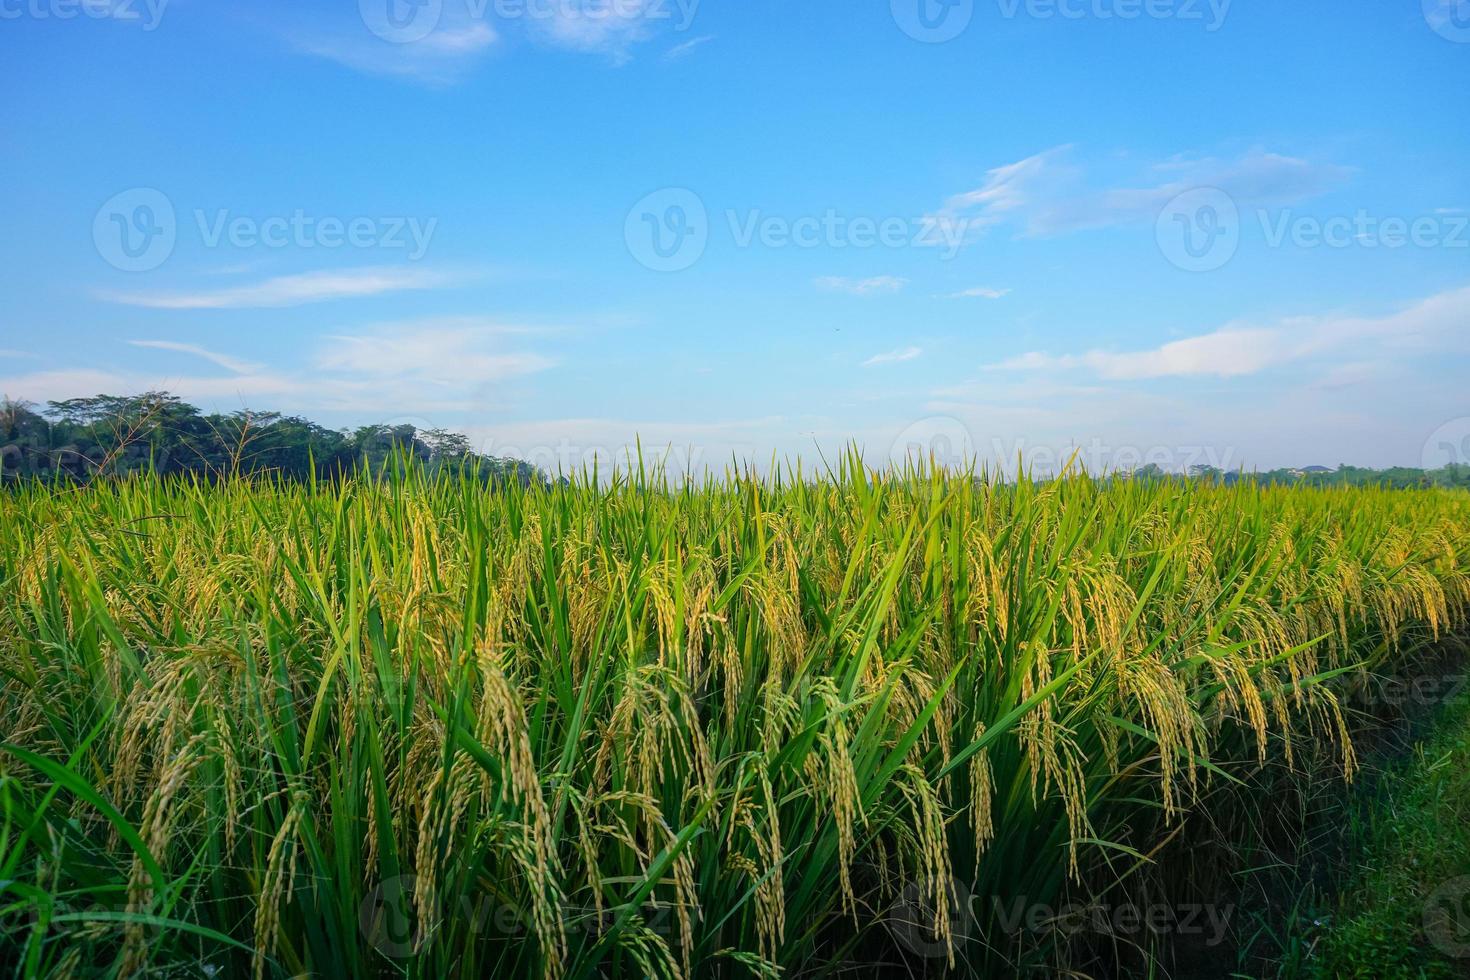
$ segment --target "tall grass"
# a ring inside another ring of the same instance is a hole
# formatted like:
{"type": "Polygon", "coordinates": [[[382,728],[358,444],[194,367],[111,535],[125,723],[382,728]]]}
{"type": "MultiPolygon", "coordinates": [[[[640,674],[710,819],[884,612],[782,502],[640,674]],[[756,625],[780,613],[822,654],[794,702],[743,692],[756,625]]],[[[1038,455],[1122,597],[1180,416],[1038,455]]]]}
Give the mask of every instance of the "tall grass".
{"type": "Polygon", "coordinates": [[[1076,951],[1061,933],[1003,929],[992,909],[1121,893],[1211,787],[1252,780],[1263,764],[1352,766],[1351,727],[1341,693],[1366,670],[1408,670],[1426,642],[1463,624],[1470,598],[1470,498],[1447,492],[1270,489],[1070,479],[1003,486],[923,468],[871,474],[852,456],[821,478],[735,476],[680,488],[648,475],[499,491],[410,469],[330,486],[241,482],[212,486],[142,477],[70,491],[30,485],[0,497],[0,955],[20,973],[129,975],[169,967],[184,975],[587,976],[823,975],[852,969],[989,972],[1067,968],[1076,951]]]}

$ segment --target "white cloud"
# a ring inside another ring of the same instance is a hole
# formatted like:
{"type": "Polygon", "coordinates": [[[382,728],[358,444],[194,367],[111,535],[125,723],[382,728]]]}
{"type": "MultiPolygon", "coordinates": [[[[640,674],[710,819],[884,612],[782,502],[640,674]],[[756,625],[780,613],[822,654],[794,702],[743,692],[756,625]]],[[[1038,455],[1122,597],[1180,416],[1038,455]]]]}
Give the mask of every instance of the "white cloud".
{"type": "Polygon", "coordinates": [[[878,354],[873,356],[862,362],[861,366],[865,367],[891,363],[897,363],[916,359],[923,353],[921,348],[914,346],[910,346],[878,354]]]}
{"type": "Polygon", "coordinates": [[[813,281],[816,286],[825,290],[846,292],[861,296],[866,296],[878,293],[893,293],[902,290],[908,283],[908,279],[886,275],[861,280],[834,276],[819,277],[813,281]]]}
{"type": "Polygon", "coordinates": [[[652,0],[625,0],[611,4],[601,0],[561,0],[544,13],[530,19],[535,35],[554,46],[570,50],[604,55],[618,66],[631,60],[633,47],[653,37],[660,22],[672,20],[677,8],[683,19],[677,29],[686,29],[692,19],[695,7],[652,0]]]}
{"type": "Polygon", "coordinates": [[[1360,387],[1382,379],[1392,373],[1390,366],[1380,362],[1349,362],[1331,367],[1312,383],[1315,388],[1327,391],[1360,387]]]}
{"type": "Polygon", "coordinates": [[[473,447],[484,454],[524,459],[548,472],[570,474],[595,465],[603,478],[614,468],[626,469],[642,455],[645,466],[662,464],[671,477],[720,471],[733,460],[767,463],[773,445],[801,443],[797,422],[777,415],[742,419],[690,421],[646,420],[638,421],[609,418],[567,418],[510,422],[492,426],[471,426],[465,429],[473,447]]]}
{"type": "Polygon", "coordinates": [[[669,60],[676,60],[687,56],[695,49],[715,39],[716,35],[702,35],[675,45],[665,52],[664,59],[669,60]]]}
{"type": "Polygon", "coordinates": [[[1155,220],[1170,200],[1187,191],[1205,187],[1222,189],[1241,208],[1291,203],[1316,197],[1347,179],[1349,172],[1344,168],[1255,149],[1232,161],[1209,158],[1171,161],[1154,168],[1153,177],[1163,182],[1086,194],[1045,206],[1032,218],[1031,231],[1039,235],[1155,220]]]}
{"type": "Polygon", "coordinates": [[[1086,170],[1070,162],[1074,147],[1065,144],[987,172],[985,181],[976,189],[953,196],[925,220],[941,227],[955,228],[972,240],[978,231],[1008,222],[1025,235],[1050,235],[1154,220],[1169,201],[1185,191],[1206,187],[1221,189],[1242,208],[1290,203],[1318,196],[1348,178],[1348,169],[1257,149],[1232,159],[1178,157],[1152,166],[1131,186],[1085,187],[1086,170]]]}
{"type": "Polygon", "coordinates": [[[434,86],[453,85],[465,79],[503,40],[488,17],[477,14],[482,8],[456,0],[402,9],[411,16],[406,24],[384,21],[386,0],[377,0],[376,9],[359,11],[354,3],[331,11],[326,7],[315,8],[308,4],[294,5],[278,14],[269,25],[300,53],[329,60],[356,71],[434,86]],[[376,32],[402,32],[398,40],[390,41],[376,32]]]}
{"type": "Polygon", "coordinates": [[[287,307],[333,300],[371,296],[400,291],[432,289],[455,284],[465,277],[422,268],[382,267],[365,267],[356,269],[315,272],[277,277],[247,285],[191,293],[102,291],[99,297],[119,304],[159,309],[225,309],[287,307]]]}
{"type": "Polygon", "coordinates": [[[1229,377],[1255,373],[1284,358],[1278,348],[1278,338],[1272,330],[1223,329],[1209,334],[1167,343],[1153,350],[1119,353],[1096,350],[1079,355],[1050,356],[1039,352],[1031,352],[1001,363],[996,368],[1017,370],[1040,370],[1086,368],[1104,378],[1112,380],[1129,380],[1175,376],[1210,375],[1229,377]]]}
{"type": "Polygon", "coordinates": [[[976,287],[949,294],[946,298],[955,299],[968,298],[999,299],[1009,294],[1012,290],[1008,288],[1000,289],[984,287],[976,287]]]}
{"type": "MultiPolygon", "coordinates": [[[[381,21],[383,0],[376,0],[376,7],[360,16],[352,3],[331,16],[303,4],[289,11],[286,24],[274,23],[270,27],[299,53],[326,59],[356,71],[434,86],[450,86],[464,81],[489,55],[504,45],[506,36],[519,35],[549,47],[604,56],[615,66],[629,62],[635,47],[671,29],[681,33],[691,28],[699,0],[558,0],[497,6],[482,0],[447,0],[405,9],[411,16],[406,25],[381,21]]],[[[664,54],[668,58],[678,58],[711,39],[711,34],[678,44],[664,54]]]]}
{"type": "Polygon", "coordinates": [[[402,44],[390,44],[372,36],[312,36],[294,38],[294,46],[302,53],[324,58],[361,72],[413,80],[430,85],[451,85],[460,81],[499,40],[497,33],[485,23],[479,22],[456,28],[440,27],[421,40],[402,44]]]}
{"type": "Polygon", "coordinates": [[[327,337],[327,345],[317,354],[316,363],[321,370],[375,378],[388,377],[414,380],[430,385],[444,387],[498,380],[544,370],[555,362],[536,353],[501,350],[496,340],[517,328],[430,325],[382,330],[360,335],[327,337]]]}
{"type": "Polygon", "coordinates": [[[143,371],[59,370],[0,377],[0,393],[39,402],[107,393],[126,394],[163,388],[203,407],[237,408],[253,399],[252,407],[305,412],[348,412],[363,418],[381,419],[385,413],[425,416],[500,408],[501,389],[511,381],[552,367],[553,358],[510,345],[510,337],[540,331],[514,324],[498,324],[470,317],[388,324],[328,338],[308,355],[305,366],[270,370],[190,345],[163,341],[132,342],[136,345],[196,354],[238,373],[227,376],[174,375],[143,371]]]}
{"type": "Polygon", "coordinates": [[[1085,370],[1107,380],[1139,380],[1169,377],[1240,377],[1322,356],[1345,356],[1360,361],[1367,355],[1405,349],[1419,351],[1464,348],[1470,319],[1470,286],[1421,300],[1396,313],[1374,317],[1336,315],[1288,318],[1266,326],[1232,323],[1205,334],[1165,343],[1156,348],[1123,352],[1093,350],[1078,354],[1055,355],[1034,351],[988,366],[993,370],[1020,371],[1085,370]]]}
{"type": "Polygon", "coordinates": [[[33,372],[23,375],[0,378],[0,397],[34,402],[57,401],[99,394],[146,390],[146,386],[132,388],[118,373],[84,368],[33,372]]]}
{"type": "Polygon", "coordinates": [[[1006,165],[987,170],[985,181],[976,189],[951,196],[937,213],[926,216],[926,224],[956,232],[965,240],[973,239],[977,233],[1025,212],[1032,207],[1039,196],[1046,194],[1075,176],[1076,170],[1063,162],[1071,149],[1071,145],[1063,145],[1006,165]]]}
{"type": "Polygon", "coordinates": [[[157,349],[190,354],[204,359],[237,374],[252,374],[262,369],[260,365],[238,359],[191,344],[159,340],[129,340],[129,344],[134,347],[157,349]]]}

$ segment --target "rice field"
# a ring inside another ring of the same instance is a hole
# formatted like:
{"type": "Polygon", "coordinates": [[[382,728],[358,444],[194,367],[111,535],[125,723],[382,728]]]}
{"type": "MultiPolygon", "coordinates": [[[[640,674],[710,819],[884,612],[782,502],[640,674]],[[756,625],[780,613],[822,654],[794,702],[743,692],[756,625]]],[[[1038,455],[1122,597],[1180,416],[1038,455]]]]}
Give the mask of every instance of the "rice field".
{"type": "MultiPolygon", "coordinates": [[[[1058,973],[1095,964],[1099,944],[1042,920],[1021,928],[1003,912],[1118,898],[1168,882],[1169,841],[1202,809],[1311,767],[1354,768],[1352,694],[1370,672],[1407,675],[1435,638],[1464,627],[1470,595],[1470,496],[1450,491],[1327,490],[1074,478],[1005,484],[919,467],[879,474],[849,455],[832,472],[728,477],[678,487],[655,474],[500,489],[411,468],[339,483],[198,482],[142,476],[70,490],[30,484],[0,495],[0,960],[15,975],[689,977],[1058,973]]],[[[1170,940],[1138,935],[1146,958],[1170,940]]]]}

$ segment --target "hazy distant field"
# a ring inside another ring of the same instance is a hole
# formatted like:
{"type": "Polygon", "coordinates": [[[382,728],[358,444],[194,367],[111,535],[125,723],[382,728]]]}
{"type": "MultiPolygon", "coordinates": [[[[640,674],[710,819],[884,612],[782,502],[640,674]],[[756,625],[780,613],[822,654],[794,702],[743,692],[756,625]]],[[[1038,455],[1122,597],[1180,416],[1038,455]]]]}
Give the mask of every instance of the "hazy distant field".
{"type": "MultiPolygon", "coordinates": [[[[1470,497],[1447,491],[1322,490],[1074,480],[1001,487],[917,473],[871,479],[850,470],[823,482],[729,480],[690,490],[643,484],[495,489],[412,473],[339,485],[162,482],[149,476],[77,489],[20,488],[0,495],[0,816],[0,947],[17,971],[84,975],[174,967],[172,975],[661,976],[821,975],[848,967],[1007,974],[1022,966],[1051,971],[1168,946],[1170,930],[1061,928],[1054,913],[1074,902],[1105,910],[1199,901],[1155,856],[1205,796],[1218,827],[1251,826],[1222,807],[1309,767],[1352,767],[1350,697],[1368,669],[1408,673],[1433,638],[1463,626],[1470,598],[1470,497]]],[[[1215,935],[1205,909],[1196,941],[1215,935]]]]}

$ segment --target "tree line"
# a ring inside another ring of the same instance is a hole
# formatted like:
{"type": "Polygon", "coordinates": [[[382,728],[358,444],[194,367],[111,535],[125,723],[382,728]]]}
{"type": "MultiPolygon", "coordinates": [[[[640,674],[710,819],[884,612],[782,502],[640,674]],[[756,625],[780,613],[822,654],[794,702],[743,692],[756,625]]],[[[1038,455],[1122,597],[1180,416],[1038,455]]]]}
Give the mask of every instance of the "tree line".
{"type": "MultiPolygon", "coordinates": [[[[419,429],[410,424],[362,426],[350,429],[330,429],[299,416],[245,410],[207,414],[166,391],[154,391],[132,396],[105,395],[48,402],[43,409],[29,402],[0,399],[0,479],[9,482],[32,478],[75,483],[146,470],[167,474],[193,474],[208,479],[269,474],[289,479],[330,478],[367,468],[380,469],[395,457],[411,457],[430,469],[469,471],[484,482],[547,483],[548,476],[526,461],[475,453],[464,435],[442,429],[419,429]]],[[[1439,487],[1470,488],[1470,465],[1458,464],[1431,471],[1402,467],[1381,470],[1343,465],[1336,468],[1280,469],[1262,472],[1224,471],[1204,466],[1192,467],[1188,475],[1169,473],[1152,464],[1125,476],[1136,479],[1206,480],[1231,484],[1245,479],[1259,483],[1316,486],[1386,486],[1405,489],[1439,487]]]]}
{"type": "Polygon", "coordinates": [[[288,479],[331,478],[367,467],[382,468],[392,457],[409,456],[431,469],[468,470],[485,482],[545,482],[547,477],[527,462],[475,453],[464,435],[441,429],[419,429],[410,424],[365,426],[337,431],[298,416],[272,412],[205,413],[167,392],[155,391],[133,396],[102,395],[46,403],[44,409],[25,401],[0,400],[0,476],[7,482],[37,478],[50,481],[78,482],[148,470],[166,474],[192,474],[210,480],[242,476],[272,475],[288,479]]]}
{"type": "Polygon", "coordinates": [[[1266,471],[1249,471],[1227,472],[1208,466],[1192,466],[1190,476],[1196,479],[1207,479],[1229,484],[1247,480],[1259,484],[1307,486],[1311,487],[1378,486],[1400,489],[1427,489],[1435,487],[1470,489],[1470,464],[1452,464],[1435,470],[1401,467],[1378,469],[1341,464],[1337,468],[1311,467],[1307,469],[1283,468],[1266,471]]]}

